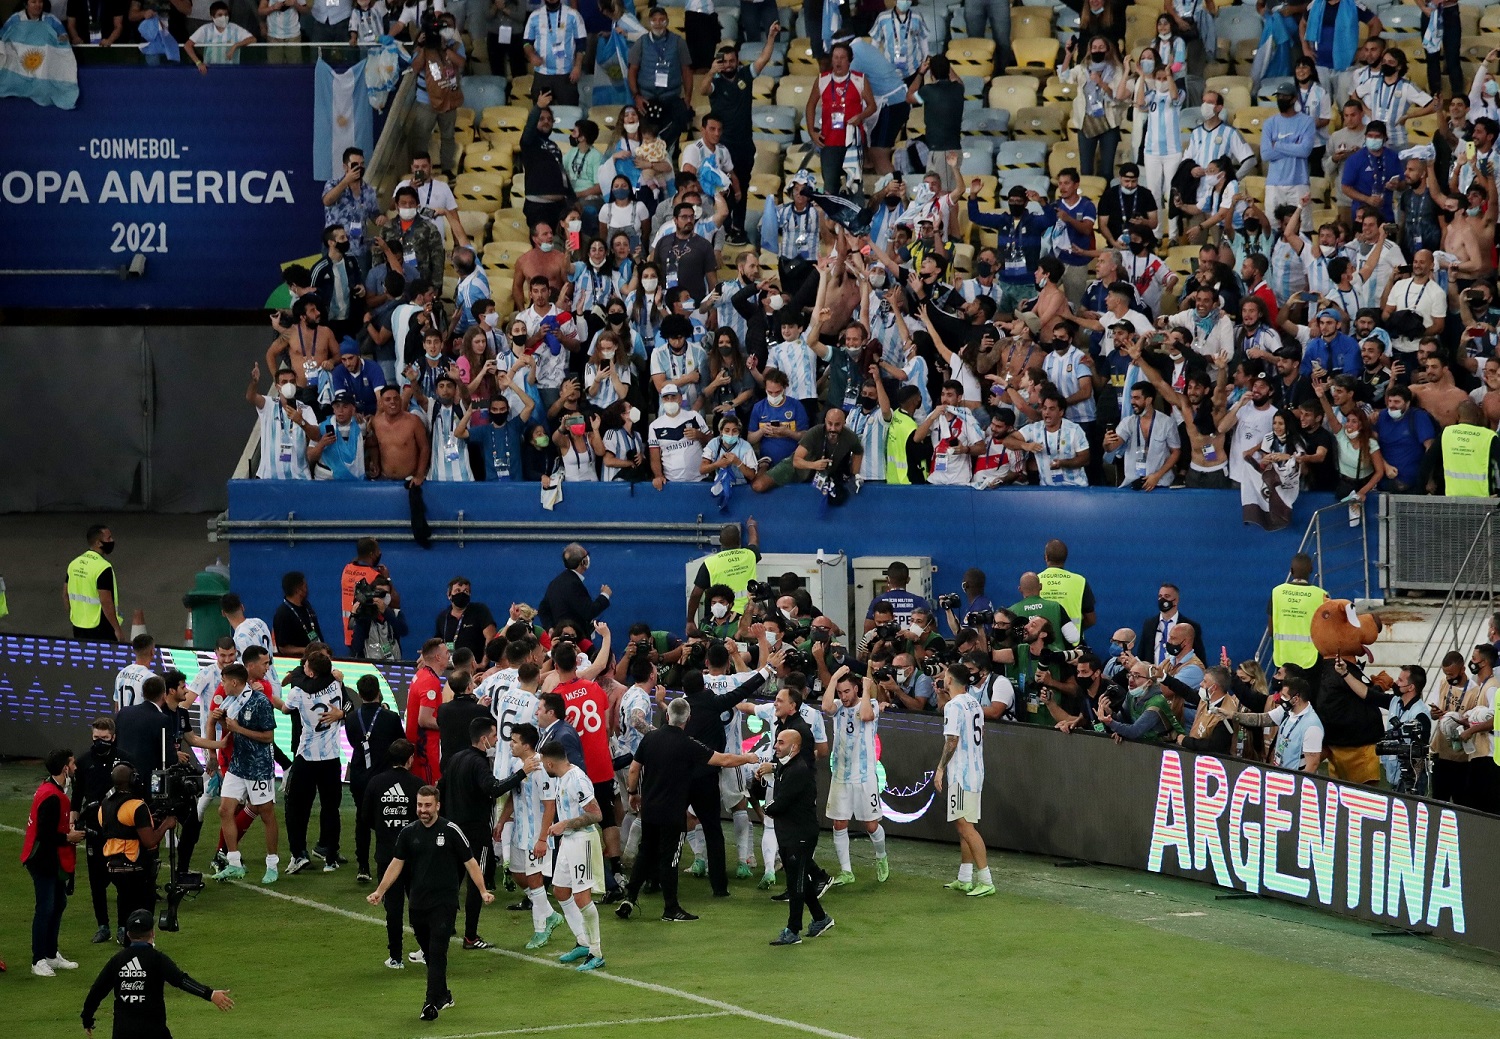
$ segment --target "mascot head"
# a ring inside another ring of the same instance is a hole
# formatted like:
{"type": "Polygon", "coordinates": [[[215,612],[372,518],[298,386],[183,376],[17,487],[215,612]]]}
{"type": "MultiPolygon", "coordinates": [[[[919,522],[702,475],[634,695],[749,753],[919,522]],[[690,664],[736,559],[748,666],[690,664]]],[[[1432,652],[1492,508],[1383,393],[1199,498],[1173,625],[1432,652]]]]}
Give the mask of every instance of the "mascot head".
{"type": "Polygon", "coordinates": [[[1368,646],[1378,638],[1382,628],[1379,618],[1371,614],[1361,616],[1356,613],[1352,601],[1341,599],[1328,599],[1317,608],[1311,621],[1311,637],[1322,659],[1342,658],[1351,662],[1362,656],[1374,657],[1368,646]]]}

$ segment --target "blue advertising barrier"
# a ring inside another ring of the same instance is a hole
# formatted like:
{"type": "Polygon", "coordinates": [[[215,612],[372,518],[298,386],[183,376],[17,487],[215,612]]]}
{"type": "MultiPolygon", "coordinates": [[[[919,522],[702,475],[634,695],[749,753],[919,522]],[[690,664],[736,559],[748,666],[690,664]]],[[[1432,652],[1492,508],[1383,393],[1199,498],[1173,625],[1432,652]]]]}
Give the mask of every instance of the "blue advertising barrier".
{"type": "MultiPolygon", "coordinates": [[[[424,484],[428,520],[551,522],[563,525],[555,542],[442,541],[424,550],[401,528],[361,528],[361,523],[408,520],[408,493],[399,485],[251,481],[230,481],[228,518],[235,521],[338,521],[349,537],[336,541],[231,541],[232,583],[253,614],[268,618],[281,601],[280,578],[286,571],[303,570],[327,633],[337,629],[340,569],[354,556],[354,540],[365,533],[382,537],[383,560],[397,583],[412,631],[408,654],[432,631],[451,576],[471,578],[474,599],[487,603],[501,624],[512,601],[536,603],[560,567],[561,548],[576,536],[590,548],[589,589],[609,583],[614,599],[604,618],[618,631],[637,619],[680,632],[685,612],[685,565],[706,551],[697,545],[642,542],[593,542],[567,525],[598,522],[705,523],[709,528],[755,515],[766,552],[932,556],[934,592],[957,592],[964,569],[975,565],[987,572],[989,596],[1000,606],[1013,603],[1019,573],[1043,569],[1042,551],[1047,539],[1060,538],[1070,546],[1069,568],[1085,575],[1096,593],[1098,620],[1089,641],[1103,648],[1116,627],[1138,628],[1154,607],[1161,581],[1181,586],[1183,612],[1201,623],[1210,657],[1224,644],[1236,660],[1252,656],[1262,633],[1269,590],[1283,579],[1311,511],[1332,501],[1328,495],[1302,495],[1292,527],[1275,535],[1242,525],[1236,493],[1178,490],[1144,493],[1099,488],[1085,491],[1021,488],[976,493],[966,488],[894,488],[869,484],[844,507],[824,510],[811,487],[790,487],[762,496],[741,488],[727,513],[718,513],[706,484],[680,485],[567,484],[563,503],[552,513],[538,507],[538,484],[424,484]]],[[[1342,563],[1325,549],[1325,569],[1342,563]]]]}
{"type": "Polygon", "coordinates": [[[279,264],[318,251],[323,223],[321,184],[312,177],[313,66],[215,67],[202,76],[193,67],[83,66],[79,69],[80,101],[71,112],[42,107],[23,99],[0,99],[0,223],[0,270],[86,270],[127,266],[137,253],[146,258],[143,275],[127,279],[73,274],[0,277],[0,307],[257,309],[279,281],[279,264]]]}

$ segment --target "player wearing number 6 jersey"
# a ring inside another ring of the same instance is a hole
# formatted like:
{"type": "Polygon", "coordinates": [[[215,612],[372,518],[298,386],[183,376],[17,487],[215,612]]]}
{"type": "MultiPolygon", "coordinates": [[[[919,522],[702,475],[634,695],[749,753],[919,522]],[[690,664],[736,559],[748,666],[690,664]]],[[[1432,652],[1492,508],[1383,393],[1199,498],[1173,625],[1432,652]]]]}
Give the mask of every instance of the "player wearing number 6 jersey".
{"type": "MultiPolygon", "coordinates": [[[[594,796],[602,815],[604,854],[608,860],[606,901],[617,901],[621,894],[623,867],[620,862],[619,832],[615,795],[613,758],[610,749],[611,721],[608,696],[597,683],[577,677],[579,651],[572,642],[559,642],[552,648],[552,658],[558,680],[553,692],[564,698],[566,722],[577,731],[583,750],[586,773],[594,788],[594,796]]],[[[596,626],[602,633],[608,630],[602,625],[596,626]]]]}
{"type": "Polygon", "coordinates": [[[831,781],[826,811],[833,826],[833,841],[840,869],[833,882],[841,886],[855,881],[850,858],[849,820],[858,819],[870,835],[875,850],[877,882],[884,882],[889,878],[886,838],[881,821],[883,812],[877,773],[876,737],[881,704],[874,699],[875,683],[849,674],[846,664],[835,672],[824,693],[821,706],[824,713],[832,715],[831,781]]]}
{"type": "Polygon", "coordinates": [[[597,827],[603,816],[588,775],[568,761],[564,748],[557,741],[548,741],[541,749],[544,770],[553,778],[557,820],[545,832],[558,839],[558,848],[553,867],[553,893],[575,938],[576,947],[558,958],[564,964],[578,963],[578,971],[591,971],[605,966],[600,937],[599,913],[592,899],[595,870],[593,841],[597,840],[597,827]]]}
{"type": "Polygon", "coordinates": [[[938,701],[943,710],[944,747],[934,775],[934,786],[941,793],[947,788],[948,820],[955,824],[961,847],[961,863],[957,880],[944,886],[978,898],[995,893],[984,843],[977,830],[984,776],[983,743],[985,719],[979,702],[967,689],[976,680],[970,669],[960,663],[949,666],[938,689],[938,701]]]}

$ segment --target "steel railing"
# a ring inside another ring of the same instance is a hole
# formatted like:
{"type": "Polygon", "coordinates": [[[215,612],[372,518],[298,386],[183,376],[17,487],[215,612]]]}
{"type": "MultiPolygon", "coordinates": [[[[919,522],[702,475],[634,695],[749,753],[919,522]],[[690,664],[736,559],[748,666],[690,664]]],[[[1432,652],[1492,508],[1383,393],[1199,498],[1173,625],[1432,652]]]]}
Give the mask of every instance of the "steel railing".
{"type": "Polygon", "coordinates": [[[1496,611],[1495,578],[1495,555],[1491,548],[1496,509],[1491,509],[1482,518],[1421,651],[1420,658],[1425,664],[1437,663],[1432,656],[1435,642],[1439,643],[1448,635],[1448,649],[1466,654],[1468,647],[1488,641],[1486,624],[1496,611]]]}

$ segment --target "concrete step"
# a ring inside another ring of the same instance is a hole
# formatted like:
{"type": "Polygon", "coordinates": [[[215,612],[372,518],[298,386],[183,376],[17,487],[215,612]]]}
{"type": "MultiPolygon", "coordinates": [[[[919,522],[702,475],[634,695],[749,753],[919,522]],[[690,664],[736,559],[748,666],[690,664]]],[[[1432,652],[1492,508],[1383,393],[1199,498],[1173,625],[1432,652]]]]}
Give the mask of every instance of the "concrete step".
{"type": "MultiPolygon", "coordinates": [[[[1377,667],[1393,668],[1417,663],[1432,671],[1436,669],[1447,652],[1455,647],[1466,655],[1472,645],[1452,646],[1452,618],[1443,616],[1440,601],[1420,600],[1401,600],[1387,602],[1373,612],[1382,620],[1382,635],[1372,648],[1377,667]],[[1440,624],[1442,629],[1423,655],[1423,648],[1432,635],[1434,627],[1440,624]]],[[[1461,616],[1459,623],[1460,635],[1473,635],[1468,643],[1485,638],[1486,619],[1483,608],[1475,606],[1461,616]]]]}

